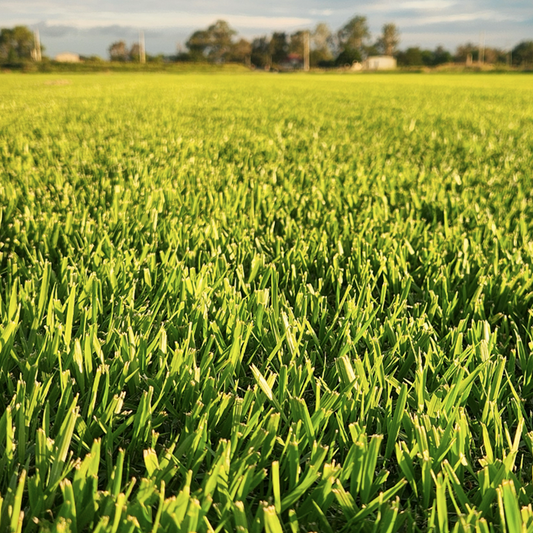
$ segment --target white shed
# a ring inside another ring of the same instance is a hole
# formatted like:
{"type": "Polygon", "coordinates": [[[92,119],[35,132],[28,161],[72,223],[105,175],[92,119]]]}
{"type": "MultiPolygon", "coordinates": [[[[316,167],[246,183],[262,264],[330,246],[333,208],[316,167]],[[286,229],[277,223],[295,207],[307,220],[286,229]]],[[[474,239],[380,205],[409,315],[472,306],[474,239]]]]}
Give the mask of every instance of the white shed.
{"type": "Polygon", "coordinates": [[[392,70],[397,68],[397,62],[395,58],[391,56],[370,56],[364,61],[363,66],[364,70],[392,70]]]}
{"type": "Polygon", "coordinates": [[[68,52],[64,52],[59,54],[55,56],[55,61],[59,62],[68,63],[75,63],[80,62],[80,56],[77,54],[68,52]]]}

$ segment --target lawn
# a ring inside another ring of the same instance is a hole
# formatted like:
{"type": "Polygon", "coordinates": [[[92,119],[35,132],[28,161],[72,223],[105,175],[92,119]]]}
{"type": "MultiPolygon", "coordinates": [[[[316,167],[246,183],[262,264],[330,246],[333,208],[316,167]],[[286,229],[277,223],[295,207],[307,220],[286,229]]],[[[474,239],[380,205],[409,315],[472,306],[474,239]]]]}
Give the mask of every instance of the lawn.
{"type": "Polygon", "coordinates": [[[533,75],[314,74],[63,74],[53,75],[0,74],[0,531],[196,532],[379,532],[412,531],[533,532],[533,314],[533,75]]]}

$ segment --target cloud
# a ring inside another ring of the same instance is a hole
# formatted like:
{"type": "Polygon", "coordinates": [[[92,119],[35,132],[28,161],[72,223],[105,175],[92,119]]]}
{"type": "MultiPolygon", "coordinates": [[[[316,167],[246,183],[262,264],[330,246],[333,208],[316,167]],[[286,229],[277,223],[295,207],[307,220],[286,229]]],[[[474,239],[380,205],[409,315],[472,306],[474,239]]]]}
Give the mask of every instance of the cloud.
{"type": "Polygon", "coordinates": [[[69,36],[74,35],[78,33],[78,29],[74,27],[66,25],[50,25],[44,21],[35,25],[36,28],[39,29],[40,34],[45,37],[60,38],[69,36]]]}
{"type": "MultiPolygon", "coordinates": [[[[308,25],[314,23],[313,18],[284,16],[258,16],[242,14],[214,13],[197,13],[168,11],[164,13],[138,12],[125,12],[121,13],[101,11],[97,13],[91,13],[84,17],[70,16],[57,16],[40,23],[49,28],[58,28],[65,27],[82,29],[128,27],[128,26],[145,29],[168,28],[186,28],[207,26],[220,19],[228,21],[230,25],[240,28],[264,30],[287,29],[308,25]]],[[[34,25],[39,23],[33,21],[34,25]]]]}
{"type": "Polygon", "coordinates": [[[313,9],[310,11],[311,15],[320,16],[329,16],[333,14],[333,11],[330,9],[313,9]]]}
{"type": "Polygon", "coordinates": [[[174,52],[177,41],[184,42],[193,30],[206,27],[219,19],[224,19],[244,37],[249,38],[279,30],[288,32],[313,27],[319,22],[326,21],[335,30],[355,15],[366,15],[374,38],[378,35],[384,23],[393,22],[399,27],[402,37],[401,47],[417,44],[433,48],[435,42],[447,45],[469,39],[472,32],[486,31],[492,46],[503,46],[507,41],[512,42],[530,38],[533,33],[533,0],[363,0],[359,3],[348,0],[272,0],[267,4],[251,0],[140,0],[85,0],[81,2],[70,0],[0,0],[1,26],[28,25],[40,29],[49,52],[64,49],[80,50],[88,54],[92,49],[104,54],[111,39],[132,40],[142,28],[152,51],[174,52]]]}
{"type": "Polygon", "coordinates": [[[521,18],[495,11],[483,11],[485,12],[469,13],[460,13],[449,15],[443,15],[423,17],[417,18],[410,21],[410,26],[417,26],[433,24],[439,24],[456,23],[478,21],[492,21],[496,22],[511,21],[518,21],[522,20],[521,18]]]}
{"type": "Polygon", "coordinates": [[[446,9],[454,6],[458,3],[456,1],[446,0],[414,0],[416,1],[399,2],[398,7],[402,9],[415,10],[437,10],[446,9]]]}
{"type": "Polygon", "coordinates": [[[391,2],[389,1],[375,2],[359,6],[358,10],[362,12],[391,12],[393,13],[403,11],[434,11],[445,10],[455,6],[459,3],[453,0],[409,0],[402,2],[391,2]]]}

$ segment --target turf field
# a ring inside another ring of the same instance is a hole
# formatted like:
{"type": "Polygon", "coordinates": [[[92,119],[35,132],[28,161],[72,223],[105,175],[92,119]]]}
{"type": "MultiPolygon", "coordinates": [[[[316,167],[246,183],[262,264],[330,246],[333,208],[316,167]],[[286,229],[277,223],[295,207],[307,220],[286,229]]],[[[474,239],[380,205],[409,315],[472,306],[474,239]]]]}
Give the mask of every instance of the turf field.
{"type": "Polygon", "coordinates": [[[533,75],[378,75],[172,74],[5,75],[0,79],[0,531],[197,532],[381,532],[410,531],[533,532],[533,456],[533,75]]]}

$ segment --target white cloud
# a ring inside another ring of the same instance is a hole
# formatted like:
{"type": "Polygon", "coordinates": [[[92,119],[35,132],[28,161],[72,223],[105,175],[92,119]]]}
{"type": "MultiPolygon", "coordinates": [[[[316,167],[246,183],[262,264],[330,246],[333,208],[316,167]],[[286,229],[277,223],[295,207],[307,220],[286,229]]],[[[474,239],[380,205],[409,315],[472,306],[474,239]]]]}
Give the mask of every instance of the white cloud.
{"type": "Polygon", "coordinates": [[[453,0],[410,0],[402,2],[387,1],[375,2],[359,6],[358,10],[362,12],[393,12],[406,10],[413,11],[434,11],[448,9],[458,4],[458,2],[453,0]]]}
{"type": "Polygon", "coordinates": [[[7,27],[19,24],[42,28],[48,52],[52,54],[63,49],[79,50],[89,54],[93,49],[105,56],[109,40],[118,36],[125,39],[143,28],[153,52],[163,51],[169,53],[174,52],[176,40],[185,41],[192,31],[203,28],[219,19],[224,19],[244,37],[249,38],[279,30],[289,32],[314,26],[317,22],[326,21],[335,30],[356,14],[367,16],[373,36],[378,35],[384,23],[395,22],[401,31],[401,47],[419,44],[430,48],[441,42],[446,46],[470,39],[471,33],[485,31],[492,47],[531,38],[533,30],[533,0],[363,0],[359,3],[346,0],[272,0],[268,3],[260,3],[254,0],[110,0],[0,0],[0,26],[7,27]]]}
{"type": "Polygon", "coordinates": [[[313,9],[310,11],[311,15],[320,16],[329,16],[333,14],[333,11],[330,9],[313,9]]]}
{"type": "Polygon", "coordinates": [[[415,1],[399,2],[398,7],[402,9],[413,10],[437,10],[446,9],[451,7],[457,4],[457,1],[445,0],[413,0],[415,1]]]}
{"type": "MultiPolygon", "coordinates": [[[[232,27],[263,30],[288,29],[312,24],[314,19],[301,17],[275,16],[276,17],[247,15],[241,14],[171,12],[157,13],[121,12],[101,11],[88,13],[87,16],[80,17],[72,14],[49,14],[45,19],[47,24],[69,26],[80,29],[88,29],[96,27],[117,26],[132,26],[146,29],[153,28],[186,28],[207,26],[219,19],[226,20],[232,27]]],[[[33,18],[30,22],[29,17],[19,18],[12,23],[17,23],[36,24],[44,18],[33,18]]]]}
{"type": "Polygon", "coordinates": [[[433,24],[442,24],[458,22],[487,21],[501,22],[504,21],[521,21],[519,17],[509,15],[495,11],[481,11],[483,12],[465,13],[460,13],[448,15],[444,15],[421,17],[410,20],[409,26],[417,26],[433,24]]]}

